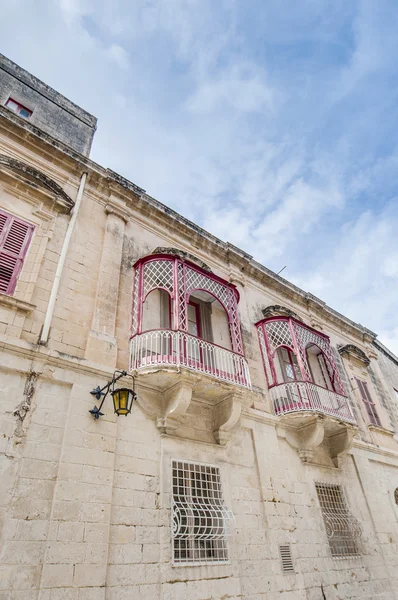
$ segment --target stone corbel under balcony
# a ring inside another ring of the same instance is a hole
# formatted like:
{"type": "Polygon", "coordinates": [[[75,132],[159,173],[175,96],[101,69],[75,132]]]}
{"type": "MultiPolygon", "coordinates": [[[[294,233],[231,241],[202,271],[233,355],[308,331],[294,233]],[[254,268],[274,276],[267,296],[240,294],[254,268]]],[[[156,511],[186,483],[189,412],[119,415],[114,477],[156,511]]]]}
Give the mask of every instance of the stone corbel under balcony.
{"type": "Polygon", "coordinates": [[[242,409],[250,404],[250,400],[246,401],[247,394],[243,391],[239,390],[235,390],[216,405],[213,409],[213,421],[214,425],[213,434],[218,444],[225,445],[230,441],[235,431],[239,428],[241,421],[242,409]]]}
{"type": "Polygon", "coordinates": [[[338,423],[331,419],[322,415],[316,415],[309,419],[298,423],[296,427],[289,426],[286,430],[286,439],[291,446],[296,449],[302,461],[306,463],[317,463],[316,450],[324,441],[330,457],[336,467],[340,467],[343,459],[351,448],[357,431],[357,427],[344,423],[338,423]]]}
{"type": "MultiPolygon", "coordinates": [[[[203,377],[184,369],[178,373],[174,373],[172,378],[164,381],[164,386],[155,388],[151,386],[146,387],[145,380],[138,378],[137,384],[137,401],[143,411],[154,420],[160,433],[164,434],[173,435],[182,423],[181,419],[187,412],[193,397],[197,395],[197,390],[203,390],[203,377]]],[[[208,410],[212,412],[213,432],[216,442],[221,445],[225,445],[232,437],[239,426],[241,421],[242,409],[250,405],[250,398],[246,391],[238,388],[231,390],[231,386],[215,383],[219,393],[224,396],[205,396],[209,401],[208,410]]]]}

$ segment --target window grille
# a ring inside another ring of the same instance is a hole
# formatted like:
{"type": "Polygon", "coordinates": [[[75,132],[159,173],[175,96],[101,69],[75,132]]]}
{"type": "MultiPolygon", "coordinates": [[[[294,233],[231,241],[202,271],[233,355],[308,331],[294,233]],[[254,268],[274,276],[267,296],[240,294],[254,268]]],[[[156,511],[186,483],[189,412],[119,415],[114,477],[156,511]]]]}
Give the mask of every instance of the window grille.
{"type": "Polygon", "coordinates": [[[363,381],[356,378],[357,385],[363,402],[369,418],[370,423],[376,426],[381,426],[381,422],[379,417],[375,406],[371,396],[368,389],[367,383],[363,381]]]}
{"type": "Polygon", "coordinates": [[[279,545],[280,557],[281,555],[282,571],[285,573],[289,573],[294,572],[293,560],[292,558],[290,544],[279,545]]]}
{"type": "Polygon", "coordinates": [[[4,211],[0,210],[0,293],[11,295],[14,292],[19,274],[21,270],[32,235],[34,226],[25,222],[4,211]]]}
{"type": "Polygon", "coordinates": [[[227,536],[229,535],[229,526],[233,520],[233,515],[227,508],[223,499],[219,467],[198,463],[174,460],[172,464],[172,479],[173,483],[172,512],[173,564],[212,563],[223,563],[228,562],[227,536]]]}
{"type": "Polygon", "coordinates": [[[332,484],[316,483],[316,489],[320,505],[328,539],[332,557],[339,558],[350,557],[359,555],[359,550],[358,543],[361,532],[360,526],[357,520],[353,517],[349,511],[341,486],[332,484]]]}

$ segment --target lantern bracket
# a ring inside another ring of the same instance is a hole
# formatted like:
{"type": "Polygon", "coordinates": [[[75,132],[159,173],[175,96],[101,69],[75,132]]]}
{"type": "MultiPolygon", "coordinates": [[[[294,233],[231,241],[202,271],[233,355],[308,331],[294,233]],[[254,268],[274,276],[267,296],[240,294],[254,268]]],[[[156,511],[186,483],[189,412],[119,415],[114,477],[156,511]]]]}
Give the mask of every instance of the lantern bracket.
{"type": "Polygon", "coordinates": [[[97,421],[101,415],[102,417],[104,414],[101,410],[107,396],[112,387],[111,393],[115,392],[115,383],[123,377],[128,376],[133,379],[133,388],[132,392],[133,400],[137,399],[136,398],[136,394],[134,390],[134,384],[135,382],[134,377],[125,371],[121,371],[115,370],[111,381],[101,388],[98,386],[90,392],[98,401],[101,401],[99,407],[95,406],[89,411],[97,421]]]}

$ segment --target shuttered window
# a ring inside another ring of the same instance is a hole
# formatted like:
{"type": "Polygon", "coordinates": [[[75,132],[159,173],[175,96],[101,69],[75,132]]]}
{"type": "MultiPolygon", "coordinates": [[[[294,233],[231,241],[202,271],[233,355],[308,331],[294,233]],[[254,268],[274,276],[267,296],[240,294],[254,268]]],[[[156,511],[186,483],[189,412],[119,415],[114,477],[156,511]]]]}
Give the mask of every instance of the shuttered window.
{"type": "Polygon", "coordinates": [[[356,378],[357,385],[371,424],[378,426],[381,426],[381,422],[377,413],[376,408],[369,392],[368,388],[367,383],[363,381],[356,378]]]}
{"type": "Polygon", "coordinates": [[[19,219],[11,214],[4,211],[0,210],[0,293],[12,295],[15,289],[27,250],[33,234],[34,226],[19,219]]]}

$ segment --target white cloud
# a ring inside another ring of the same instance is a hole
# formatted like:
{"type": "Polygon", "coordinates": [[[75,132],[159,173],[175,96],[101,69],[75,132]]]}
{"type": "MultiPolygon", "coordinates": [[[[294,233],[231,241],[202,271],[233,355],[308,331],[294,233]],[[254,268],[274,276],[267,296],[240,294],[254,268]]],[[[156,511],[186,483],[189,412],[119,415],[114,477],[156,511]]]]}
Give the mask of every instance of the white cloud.
{"type": "Polygon", "coordinates": [[[192,0],[61,0],[57,3],[16,0],[3,6],[0,30],[3,53],[100,118],[91,158],[130,178],[153,195],[216,234],[241,247],[272,268],[288,265],[285,275],[347,315],[382,334],[393,345],[397,342],[398,318],[394,300],[398,295],[397,213],[392,208],[396,190],[397,151],[394,133],[398,126],[393,69],[398,44],[394,26],[397,8],[386,0],[384,12],[373,2],[348,3],[343,0],[306,0],[284,11],[280,1],[192,0]]]}

